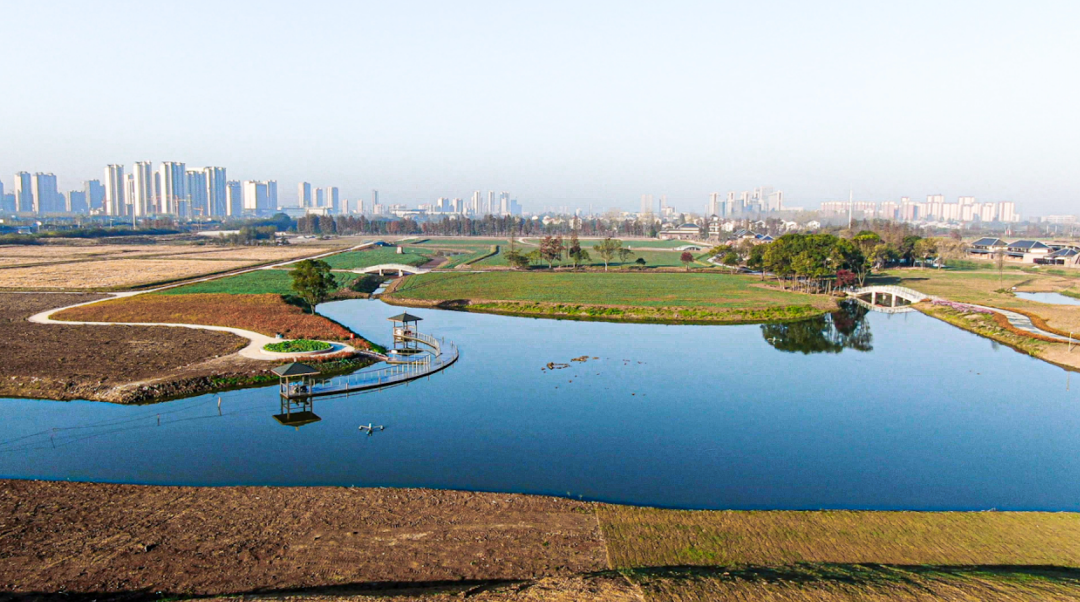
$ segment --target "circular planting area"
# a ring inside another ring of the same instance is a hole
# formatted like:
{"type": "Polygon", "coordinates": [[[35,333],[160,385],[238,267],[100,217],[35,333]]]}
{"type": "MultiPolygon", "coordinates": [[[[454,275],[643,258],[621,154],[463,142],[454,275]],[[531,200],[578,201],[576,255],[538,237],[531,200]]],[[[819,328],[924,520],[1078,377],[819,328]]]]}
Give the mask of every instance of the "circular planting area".
{"type": "Polygon", "coordinates": [[[263,347],[264,351],[279,353],[318,352],[328,350],[332,348],[331,344],[323,341],[304,339],[291,340],[268,344],[263,347]]]}

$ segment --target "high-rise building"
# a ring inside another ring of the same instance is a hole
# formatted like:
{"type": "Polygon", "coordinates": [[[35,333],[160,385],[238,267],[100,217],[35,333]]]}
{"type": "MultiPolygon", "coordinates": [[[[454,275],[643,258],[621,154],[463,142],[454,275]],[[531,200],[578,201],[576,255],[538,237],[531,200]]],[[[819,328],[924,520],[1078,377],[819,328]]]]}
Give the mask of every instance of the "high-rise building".
{"type": "Polygon", "coordinates": [[[495,191],[489,191],[487,197],[487,202],[484,208],[483,213],[486,215],[494,213],[495,205],[495,191]]]}
{"type": "Polygon", "coordinates": [[[4,190],[4,186],[2,181],[0,181],[0,211],[14,211],[13,207],[11,208],[8,207],[6,201],[6,196],[4,190]]]}
{"type": "Polygon", "coordinates": [[[105,168],[104,181],[105,190],[104,213],[110,216],[117,216],[121,215],[125,204],[124,193],[124,186],[125,182],[124,173],[124,166],[117,164],[110,164],[105,168]]]}
{"type": "Polygon", "coordinates": [[[270,180],[265,183],[267,188],[267,198],[269,213],[272,213],[277,210],[279,206],[278,197],[278,188],[276,180],[270,180]]]}
{"type": "Polygon", "coordinates": [[[313,202],[315,207],[325,207],[325,195],[324,190],[320,187],[315,187],[313,194],[313,202]]]}
{"type": "Polygon", "coordinates": [[[134,208],[132,200],[135,198],[135,179],[133,174],[129,173],[125,177],[125,197],[126,201],[124,215],[131,216],[134,212],[134,208]]]}
{"type": "Polygon", "coordinates": [[[222,217],[227,215],[227,181],[226,169],[223,167],[204,167],[203,171],[205,182],[207,215],[214,217],[222,217]]]}
{"type": "Polygon", "coordinates": [[[333,213],[341,213],[340,200],[340,195],[338,187],[329,187],[326,189],[327,201],[327,205],[333,213]]]}
{"type": "Polygon", "coordinates": [[[209,213],[207,193],[207,182],[206,173],[202,168],[185,170],[185,184],[186,198],[189,202],[188,207],[188,217],[208,217],[209,213]]]}
{"type": "Polygon", "coordinates": [[[156,206],[152,161],[139,161],[134,164],[131,175],[133,180],[132,195],[128,200],[136,216],[141,217],[154,214],[159,212],[156,206]]]}
{"type": "Polygon", "coordinates": [[[163,162],[159,168],[161,188],[159,206],[161,212],[170,215],[180,215],[181,202],[186,202],[187,197],[186,182],[186,165],[182,162],[163,162]]]}
{"type": "Polygon", "coordinates": [[[1015,203],[1010,201],[998,202],[998,220],[1006,223],[1019,222],[1019,216],[1015,210],[1015,203]]]}
{"type": "Polygon", "coordinates": [[[243,189],[240,181],[228,181],[226,184],[226,208],[225,215],[232,217],[240,217],[243,213],[244,206],[243,199],[243,189]]]}
{"type": "Polygon", "coordinates": [[[499,208],[498,212],[500,216],[506,216],[511,215],[510,198],[509,192],[504,191],[500,193],[499,200],[499,208]]]}
{"type": "MultiPolygon", "coordinates": [[[[377,189],[372,189],[372,211],[374,211],[374,207],[380,204],[379,201],[379,194],[377,189]]],[[[361,213],[363,213],[362,204],[361,206],[361,213]]]]}
{"type": "Polygon", "coordinates": [[[33,174],[31,186],[33,197],[33,211],[40,215],[48,213],[58,213],[64,211],[64,202],[58,190],[56,176],[51,173],[38,173],[33,174]]]}
{"type": "Polygon", "coordinates": [[[276,181],[264,182],[266,181],[245,181],[243,184],[243,210],[245,214],[260,216],[271,215],[276,208],[276,200],[272,200],[271,193],[276,197],[276,181]]]}
{"type": "Polygon", "coordinates": [[[479,190],[475,190],[471,198],[470,203],[469,210],[472,214],[477,216],[482,214],[482,192],[479,190]]]}
{"type": "Polygon", "coordinates": [[[298,188],[298,206],[302,208],[306,208],[311,206],[312,198],[312,190],[310,182],[300,182],[298,188]]]}
{"type": "Polygon", "coordinates": [[[88,206],[91,212],[102,210],[104,204],[105,190],[100,181],[96,180],[89,180],[84,182],[84,189],[88,206]]]}
{"type": "Polygon", "coordinates": [[[65,208],[67,212],[72,213],[83,214],[88,213],[89,209],[86,198],[86,191],[69,191],[67,194],[65,208]]]}
{"type": "Polygon", "coordinates": [[[30,173],[24,171],[16,173],[13,187],[16,200],[16,212],[22,212],[29,213],[34,211],[34,206],[32,186],[32,177],[30,173]]]}

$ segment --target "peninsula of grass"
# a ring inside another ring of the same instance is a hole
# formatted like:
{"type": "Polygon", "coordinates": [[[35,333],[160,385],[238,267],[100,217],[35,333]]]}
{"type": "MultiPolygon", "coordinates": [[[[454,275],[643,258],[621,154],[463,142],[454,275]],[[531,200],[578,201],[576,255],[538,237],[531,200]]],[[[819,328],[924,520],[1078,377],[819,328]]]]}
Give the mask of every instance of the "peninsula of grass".
{"type": "Polygon", "coordinates": [[[433,273],[409,277],[382,299],[400,305],[432,306],[500,314],[619,321],[640,321],[706,323],[748,323],[799,320],[836,309],[833,298],[777,290],[765,286],[754,277],[736,275],[699,273],[533,272],[433,273]]]}
{"type": "Polygon", "coordinates": [[[263,348],[265,351],[277,353],[289,353],[312,352],[326,351],[332,348],[332,344],[322,341],[307,339],[298,339],[267,344],[263,348]]]}

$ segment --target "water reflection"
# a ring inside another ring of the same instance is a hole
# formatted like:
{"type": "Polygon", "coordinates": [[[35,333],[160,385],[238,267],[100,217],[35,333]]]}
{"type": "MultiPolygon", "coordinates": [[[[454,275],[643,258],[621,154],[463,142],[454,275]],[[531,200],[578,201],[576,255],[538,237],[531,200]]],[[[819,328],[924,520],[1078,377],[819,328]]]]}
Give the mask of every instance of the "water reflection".
{"type": "Polygon", "coordinates": [[[872,336],[869,323],[865,318],[869,310],[855,302],[845,301],[840,303],[839,310],[822,316],[798,322],[778,324],[765,324],[761,326],[762,336],[775,349],[786,352],[800,352],[804,354],[821,353],[841,353],[845,348],[863,352],[873,351],[872,336]]]}

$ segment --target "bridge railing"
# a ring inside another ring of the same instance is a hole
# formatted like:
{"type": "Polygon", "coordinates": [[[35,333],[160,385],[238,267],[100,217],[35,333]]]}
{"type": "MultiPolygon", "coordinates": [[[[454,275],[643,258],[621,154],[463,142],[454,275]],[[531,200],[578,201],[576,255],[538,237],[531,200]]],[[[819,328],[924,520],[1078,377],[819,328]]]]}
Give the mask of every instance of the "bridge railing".
{"type": "Polygon", "coordinates": [[[857,296],[874,293],[881,293],[890,294],[901,297],[913,302],[921,301],[930,297],[918,291],[905,287],[893,285],[876,285],[874,286],[864,287],[855,289],[849,292],[850,295],[857,296]]]}

